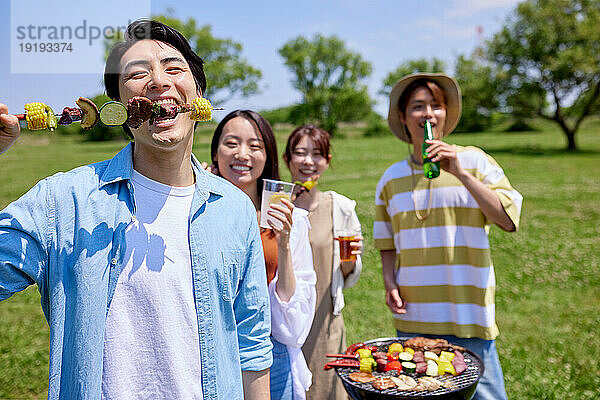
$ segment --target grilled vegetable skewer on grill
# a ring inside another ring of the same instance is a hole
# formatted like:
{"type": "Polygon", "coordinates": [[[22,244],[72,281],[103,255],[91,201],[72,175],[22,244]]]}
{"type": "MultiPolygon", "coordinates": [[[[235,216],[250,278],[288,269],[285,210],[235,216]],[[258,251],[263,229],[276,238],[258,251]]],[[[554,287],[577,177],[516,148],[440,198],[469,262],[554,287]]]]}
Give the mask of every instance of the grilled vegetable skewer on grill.
{"type": "Polygon", "coordinates": [[[332,368],[345,367],[359,368],[360,366],[360,362],[356,359],[338,359],[340,360],[331,361],[326,364],[325,363],[324,370],[327,370],[332,368]]]}
{"type": "Polygon", "coordinates": [[[350,359],[357,359],[359,358],[358,354],[333,354],[327,353],[326,356],[327,357],[343,358],[350,359]]]}

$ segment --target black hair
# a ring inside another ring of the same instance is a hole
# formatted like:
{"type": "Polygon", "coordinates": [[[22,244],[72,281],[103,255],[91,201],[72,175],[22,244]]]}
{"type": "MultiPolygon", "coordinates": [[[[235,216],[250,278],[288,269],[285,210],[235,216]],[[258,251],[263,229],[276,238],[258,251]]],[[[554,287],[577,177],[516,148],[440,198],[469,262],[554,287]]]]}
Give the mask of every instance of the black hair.
{"type": "MultiPolygon", "coordinates": [[[[206,88],[206,79],[203,66],[204,62],[192,49],[186,38],[178,31],[164,24],[154,20],[144,19],[139,19],[129,24],[124,34],[124,40],[113,45],[109,52],[105,66],[104,75],[104,82],[107,96],[114,100],[120,101],[119,85],[120,71],[119,65],[122,57],[126,51],[139,41],[147,39],[160,41],[171,45],[181,53],[189,66],[197,87],[204,95],[206,88]]],[[[126,125],[122,126],[130,138],[132,138],[130,128],[126,125]]]]}
{"type": "MultiPolygon", "coordinates": [[[[410,97],[414,91],[420,88],[424,88],[430,92],[434,99],[446,108],[447,104],[445,94],[442,88],[435,82],[428,79],[422,78],[414,81],[408,85],[401,95],[398,102],[398,108],[403,114],[406,119],[406,110],[410,97]]],[[[405,130],[410,141],[412,141],[411,134],[406,125],[404,126],[405,130]]]]}
{"type": "MultiPolygon", "coordinates": [[[[211,147],[211,159],[214,165],[218,167],[216,159],[220,137],[222,136],[224,126],[231,120],[237,117],[241,117],[249,121],[257,129],[261,136],[265,147],[266,157],[265,165],[262,173],[258,179],[257,186],[259,198],[262,196],[263,179],[267,179],[280,180],[278,161],[278,155],[276,139],[271,126],[267,120],[255,111],[247,110],[236,110],[224,117],[216,128],[212,138],[211,147]]],[[[221,176],[220,171],[217,175],[221,176]]]]}

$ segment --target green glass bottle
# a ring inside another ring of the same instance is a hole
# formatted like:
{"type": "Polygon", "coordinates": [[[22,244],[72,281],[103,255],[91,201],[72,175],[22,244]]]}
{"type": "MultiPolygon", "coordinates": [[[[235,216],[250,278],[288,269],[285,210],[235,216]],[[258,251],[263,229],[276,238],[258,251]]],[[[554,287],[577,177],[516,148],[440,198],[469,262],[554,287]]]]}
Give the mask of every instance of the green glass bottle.
{"type": "Polygon", "coordinates": [[[426,119],[424,127],[424,140],[422,147],[423,173],[425,177],[430,179],[437,178],[440,174],[440,162],[432,162],[430,158],[427,155],[426,150],[430,145],[425,142],[425,140],[433,140],[434,138],[430,121],[426,119]]]}

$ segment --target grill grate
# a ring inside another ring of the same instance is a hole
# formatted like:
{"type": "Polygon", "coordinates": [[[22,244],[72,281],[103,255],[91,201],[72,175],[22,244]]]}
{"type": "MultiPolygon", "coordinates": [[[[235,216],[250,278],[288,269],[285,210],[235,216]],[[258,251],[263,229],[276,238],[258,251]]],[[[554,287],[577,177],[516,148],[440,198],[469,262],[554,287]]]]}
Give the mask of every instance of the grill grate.
{"type": "MultiPolygon", "coordinates": [[[[481,360],[474,354],[467,350],[463,354],[467,369],[459,375],[455,376],[446,374],[434,378],[443,383],[448,382],[453,385],[447,388],[443,386],[435,391],[410,391],[400,390],[393,388],[382,390],[375,389],[370,383],[361,383],[352,381],[347,375],[358,371],[357,368],[350,368],[346,367],[336,368],[336,372],[343,381],[345,386],[350,385],[350,386],[373,394],[400,397],[408,399],[413,398],[417,399],[453,393],[470,387],[476,384],[483,373],[484,368],[481,360]]],[[[392,339],[376,339],[365,343],[365,344],[377,346],[380,351],[387,351],[387,347],[394,342],[404,342],[403,338],[394,338],[392,339]]],[[[402,374],[410,376],[416,380],[420,377],[424,376],[423,374],[409,373],[402,372],[402,374]]],[[[390,372],[383,373],[373,372],[374,377],[384,376],[389,378],[390,372]]]]}

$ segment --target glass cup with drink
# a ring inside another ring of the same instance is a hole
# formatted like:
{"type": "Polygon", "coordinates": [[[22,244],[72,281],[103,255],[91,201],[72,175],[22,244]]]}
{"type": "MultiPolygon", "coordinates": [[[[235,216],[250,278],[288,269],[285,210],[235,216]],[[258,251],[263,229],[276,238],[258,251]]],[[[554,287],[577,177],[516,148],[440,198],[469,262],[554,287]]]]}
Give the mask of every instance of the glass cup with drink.
{"type": "Polygon", "coordinates": [[[337,233],[335,240],[339,241],[340,259],[343,262],[357,262],[356,254],[353,254],[352,252],[360,249],[360,246],[355,247],[350,244],[354,242],[359,242],[362,238],[359,232],[346,231],[342,231],[337,233]]]}
{"type": "Polygon", "coordinates": [[[279,229],[283,229],[283,224],[279,220],[267,214],[271,204],[276,204],[281,203],[281,199],[285,198],[290,201],[294,186],[293,183],[268,179],[263,179],[263,186],[261,206],[261,212],[260,227],[265,228],[271,228],[268,222],[269,221],[276,227],[279,229]]]}

